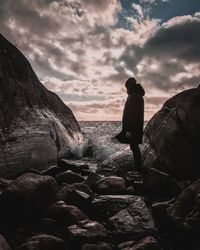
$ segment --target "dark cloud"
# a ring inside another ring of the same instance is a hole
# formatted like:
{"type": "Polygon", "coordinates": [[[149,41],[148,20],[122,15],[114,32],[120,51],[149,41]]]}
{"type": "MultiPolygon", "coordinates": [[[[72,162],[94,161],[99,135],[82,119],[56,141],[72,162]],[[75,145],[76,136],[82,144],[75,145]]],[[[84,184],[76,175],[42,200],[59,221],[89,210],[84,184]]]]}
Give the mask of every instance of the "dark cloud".
{"type": "MultiPolygon", "coordinates": [[[[183,86],[188,87],[192,87],[198,79],[200,82],[200,75],[195,77],[195,81],[193,83],[194,77],[188,76],[180,80],[176,80],[176,75],[181,72],[190,73],[184,68],[188,65],[196,63],[199,63],[200,57],[200,33],[196,31],[200,30],[200,19],[194,16],[190,16],[186,17],[178,17],[171,20],[158,29],[156,33],[151,36],[143,46],[138,46],[132,45],[128,46],[120,58],[120,61],[124,63],[128,69],[132,70],[135,76],[142,80],[150,82],[162,89],[166,89],[183,86]],[[143,70],[139,70],[139,64],[140,66],[144,60],[143,70]],[[155,64],[155,70],[152,70],[152,65],[155,64]]],[[[123,74],[123,69],[116,65],[115,68],[121,74],[123,74]]]]}

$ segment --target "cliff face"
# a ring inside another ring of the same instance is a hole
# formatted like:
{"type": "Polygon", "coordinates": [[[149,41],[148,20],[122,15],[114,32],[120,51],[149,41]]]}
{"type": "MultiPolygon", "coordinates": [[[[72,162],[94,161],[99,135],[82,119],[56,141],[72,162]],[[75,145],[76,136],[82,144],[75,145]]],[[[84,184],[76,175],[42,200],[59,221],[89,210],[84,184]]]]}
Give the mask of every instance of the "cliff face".
{"type": "Polygon", "coordinates": [[[195,179],[200,178],[200,101],[200,87],[196,88],[190,89],[180,93],[167,101],[159,112],[151,119],[146,127],[144,134],[145,139],[142,148],[143,158],[145,166],[156,168],[179,179],[195,179]]]}
{"type": "Polygon", "coordinates": [[[60,158],[67,157],[72,149],[82,143],[83,137],[78,124],[72,112],[60,99],[57,95],[49,91],[41,84],[28,61],[19,50],[0,34],[0,176],[11,176],[28,168],[36,167],[39,169],[43,169],[57,161],[60,158]]]}

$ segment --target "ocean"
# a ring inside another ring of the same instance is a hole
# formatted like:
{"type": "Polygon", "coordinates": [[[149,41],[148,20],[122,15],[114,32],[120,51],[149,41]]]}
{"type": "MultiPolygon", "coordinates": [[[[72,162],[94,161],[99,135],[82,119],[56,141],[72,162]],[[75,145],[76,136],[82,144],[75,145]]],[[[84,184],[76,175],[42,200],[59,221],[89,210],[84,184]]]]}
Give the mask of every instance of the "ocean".
{"type": "Polygon", "coordinates": [[[117,152],[125,149],[129,147],[129,145],[121,144],[116,140],[112,138],[121,131],[121,121],[79,121],[80,126],[83,133],[86,139],[85,148],[88,154],[94,160],[98,162],[102,161],[106,159],[111,155],[117,152]]]}

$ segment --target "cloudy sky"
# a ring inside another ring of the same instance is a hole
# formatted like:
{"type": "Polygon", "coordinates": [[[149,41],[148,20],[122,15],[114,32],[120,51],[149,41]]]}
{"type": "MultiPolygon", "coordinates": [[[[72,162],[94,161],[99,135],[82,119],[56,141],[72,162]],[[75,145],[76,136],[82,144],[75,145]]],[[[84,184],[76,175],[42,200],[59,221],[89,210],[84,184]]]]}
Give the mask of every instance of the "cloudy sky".
{"type": "Polygon", "coordinates": [[[167,99],[182,90],[198,86],[200,82],[200,0],[194,0],[58,0],[0,0],[0,32],[18,47],[29,60],[42,83],[50,90],[55,91],[73,111],[79,120],[120,120],[122,115],[123,107],[126,97],[124,82],[133,75],[144,87],[146,91],[145,102],[145,119],[148,120],[163,104],[167,99]]]}

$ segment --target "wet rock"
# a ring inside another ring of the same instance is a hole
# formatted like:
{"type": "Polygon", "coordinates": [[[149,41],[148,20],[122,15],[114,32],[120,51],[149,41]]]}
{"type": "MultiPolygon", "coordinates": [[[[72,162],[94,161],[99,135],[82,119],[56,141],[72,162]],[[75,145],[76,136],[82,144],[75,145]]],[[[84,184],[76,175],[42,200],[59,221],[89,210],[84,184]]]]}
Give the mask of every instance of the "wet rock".
{"type": "Polygon", "coordinates": [[[56,220],[49,218],[44,218],[38,223],[37,224],[36,231],[40,233],[43,233],[53,235],[57,235],[57,234],[60,230],[58,223],[57,224],[56,220]]]}
{"type": "Polygon", "coordinates": [[[23,244],[17,248],[15,249],[18,250],[67,250],[67,248],[64,241],[62,239],[49,235],[48,235],[42,234],[44,235],[39,235],[32,237],[29,239],[23,244]]]}
{"type": "Polygon", "coordinates": [[[78,208],[74,206],[67,205],[67,204],[61,201],[60,201],[51,205],[48,209],[45,216],[53,219],[58,223],[63,226],[68,226],[76,223],[82,220],[86,220],[87,218],[87,216],[78,208]]]}
{"type": "Polygon", "coordinates": [[[177,181],[169,175],[160,171],[156,169],[150,168],[145,168],[145,171],[143,177],[143,181],[142,188],[147,192],[150,194],[164,198],[165,200],[170,198],[175,197],[181,192],[181,190],[179,186],[177,181]]]}
{"type": "Polygon", "coordinates": [[[90,173],[86,179],[85,183],[92,189],[94,189],[95,186],[97,181],[99,181],[101,179],[101,175],[100,175],[96,173],[90,173]]]}
{"type": "Polygon", "coordinates": [[[96,182],[95,189],[97,193],[102,194],[117,194],[124,193],[126,188],[126,184],[125,180],[121,177],[114,176],[110,176],[99,180],[99,181],[96,182]]]}
{"type": "Polygon", "coordinates": [[[199,129],[200,123],[200,88],[194,88],[182,92],[176,95],[167,101],[159,112],[154,115],[145,128],[144,137],[144,142],[142,146],[142,152],[144,165],[148,167],[155,168],[174,177],[179,180],[192,180],[200,178],[200,170],[199,166],[200,160],[200,142],[198,138],[200,138],[200,133],[199,129]]]}
{"type": "Polygon", "coordinates": [[[92,205],[92,207],[95,211],[96,216],[97,216],[103,219],[103,220],[108,218],[114,215],[120,211],[126,208],[133,203],[137,201],[141,200],[141,198],[136,196],[130,195],[101,195],[103,196],[99,196],[93,200],[92,205]]]}
{"type": "Polygon", "coordinates": [[[75,173],[70,170],[63,172],[58,174],[57,176],[56,174],[56,179],[59,185],[60,184],[65,183],[69,184],[78,183],[82,183],[86,180],[83,177],[75,173]]]}
{"type": "Polygon", "coordinates": [[[3,220],[7,219],[6,223],[14,221],[23,221],[30,220],[30,218],[36,217],[40,215],[49,205],[52,202],[56,199],[57,186],[56,182],[54,178],[49,176],[44,176],[33,174],[24,174],[13,181],[3,190],[0,201],[2,211],[1,214],[3,220]]]}
{"type": "Polygon", "coordinates": [[[38,79],[30,64],[20,51],[1,35],[0,36],[0,80],[1,84],[0,93],[0,139],[1,143],[0,160],[0,177],[11,177],[18,173],[22,173],[25,169],[34,168],[41,170],[47,169],[49,164],[55,164],[57,160],[71,155],[73,149],[79,146],[83,141],[83,136],[81,132],[77,121],[72,112],[61,100],[58,96],[45,88],[38,79]]]}
{"type": "Polygon", "coordinates": [[[125,209],[119,212],[110,218],[109,219],[110,224],[114,234],[121,235],[121,236],[126,235],[134,235],[151,231],[155,230],[155,227],[151,212],[150,212],[148,208],[143,200],[140,200],[133,203],[125,209]]]}
{"type": "Polygon", "coordinates": [[[83,192],[91,196],[93,196],[93,193],[89,186],[87,184],[79,183],[75,183],[71,185],[73,189],[74,188],[76,190],[83,192]]]}
{"type": "Polygon", "coordinates": [[[82,250],[111,250],[113,249],[109,244],[105,243],[100,243],[96,244],[84,244],[81,249],[82,250]]]}
{"type": "Polygon", "coordinates": [[[58,161],[58,165],[62,170],[63,171],[71,170],[72,171],[76,173],[81,173],[85,171],[83,170],[89,170],[89,168],[88,164],[83,163],[79,162],[75,162],[70,160],[64,159],[62,159],[58,161]]]}
{"type": "Polygon", "coordinates": [[[123,150],[112,155],[107,159],[101,163],[97,166],[97,172],[98,174],[102,174],[106,176],[112,176],[116,175],[124,177],[125,175],[126,177],[127,172],[133,169],[134,169],[134,159],[131,150],[123,150]]]}
{"type": "Polygon", "coordinates": [[[80,191],[74,188],[74,186],[70,185],[65,185],[65,186],[61,188],[58,192],[57,197],[58,200],[62,200],[68,203],[69,204],[77,206],[83,210],[85,211],[89,211],[89,208],[93,198],[93,196],[91,196],[88,194],[82,191],[80,191]]]}
{"type": "Polygon", "coordinates": [[[42,171],[41,174],[44,175],[48,175],[54,177],[59,173],[61,172],[61,168],[60,168],[57,166],[52,166],[46,170],[42,171]]]}
{"type": "Polygon", "coordinates": [[[107,236],[107,232],[104,226],[99,223],[95,221],[87,220],[79,222],[77,225],[72,225],[68,227],[69,237],[70,239],[75,240],[97,240],[103,238],[104,238],[107,236]]]}
{"type": "Polygon", "coordinates": [[[93,197],[93,193],[89,187],[85,184],[81,183],[77,183],[73,184],[70,184],[72,185],[66,184],[62,185],[58,191],[57,195],[57,199],[59,200],[68,201],[70,200],[70,193],[71,193],[76,190],[77,192],[81,192],[87,194],[89,196],[93,197]]]}
{"type": "Polygon", "coordinates": [[[199,232],[200,228],[200,179],[199,179],[187,188],[179,195],[177,199],[167,210],[167,212],[170,217],[176,225],[179,230],[184,231],[185,231],[189,234],[191,233],[195,235],[195,233],[199,232]]]}
{"type": "Polygon", "coordinates": [[[3,250],[11,250],[11,249],[8,243],[5,238],[1,235],[0,236],[0,249],[3,250]]]}
{"type": "Polygon", "coordinates": [[[0,190],[3,190],[13,181],[8,179],[3,178],[0,178],[0,190]]]}
{"type": "Polygon", "coordinates": [[[120,245],[119,248],[121,250],[161,250],[163,249],[160,245],[158,241],[154,237],[150,236],[148,236],[136,243],[135,241],[131,242],[127,242],[120,245]]]}

